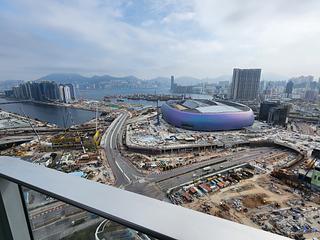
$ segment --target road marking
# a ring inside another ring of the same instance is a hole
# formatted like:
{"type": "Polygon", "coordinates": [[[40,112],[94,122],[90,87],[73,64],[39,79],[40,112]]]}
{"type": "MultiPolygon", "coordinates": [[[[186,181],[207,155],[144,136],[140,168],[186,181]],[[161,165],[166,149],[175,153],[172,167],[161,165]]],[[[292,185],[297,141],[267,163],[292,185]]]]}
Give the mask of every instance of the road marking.
{"type": "Polygon", "coordinates": [[[112,143],[113,137],[115,130],[113,130],[111,134],[110,141],[109,143],[111,151],[112,151],[112,143]]]}
{"type": "Polygon", "coordinates": [[[131,182],[131,180],[122,169],[119,165],[117,161],[115,161],[116,164],[119,169],[122,173],[123,175],[124,173],[124,175],[127,179],[129,182],[130,184],[131,182]]]}
{"type": "MultiPolygon", "coordinates": [[[[114,127],[113,125],[113,131],[111,133],[109,145],[110,144],[111,151],[112,149],[113,136],[116,131],[118,125],[116,123],[114,127]]],[[[117,122],[119,122],[119,119],[117,119],[117,122]]]]}
{"type": "Polygon", "coordinates": [[[106,141],[107,141],[110,134],[110,133],[111,132],[111,136],[110,139],[111,141],[109,143],[111,150],[112,148],[112,140],[114,132],[114,129],[112,132],[112,130],[116,124],[118,122],[119,118],[116,118],[109,127],[111,131],[107,132],[108,133],[106,137],[106,141]]]}
{"type": "MultiPolygon", "coordinates": [[[[121,123],[122,118],[126,115],[120,115],[119,117],[115,119],[112,123],[114,123],[114,124],[112,127],[110,126],[112,125],[108,126],[112,128],[109,129],[113,129],[114,128],[113,132],[112,130],[111,133],[110,140],[109,145],[110,143],[110,147],[112,150],[112,142],[114,133],[116,130],[118,126],[119,120],[121,123]]],[[[106,138],[107,140],[107,137],[106,138]]]]}

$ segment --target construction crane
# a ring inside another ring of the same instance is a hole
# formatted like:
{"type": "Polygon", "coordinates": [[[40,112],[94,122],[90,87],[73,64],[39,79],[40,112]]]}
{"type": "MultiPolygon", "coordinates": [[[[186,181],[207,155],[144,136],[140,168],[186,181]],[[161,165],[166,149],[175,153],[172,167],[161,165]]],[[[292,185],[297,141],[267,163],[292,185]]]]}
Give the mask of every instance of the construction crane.
{"type": "Polygon", "coordinates": [[[160,125],[160,117],[159,104],[159,99],[157,99],[157,125],[160,125]]]}
{"type": "MultiPolygon", "coordinates": [[[[67,117],[69,117],[72,124],[73,125],[75,125],[75,123],[72,117],[72,115],[69,109],[70,108],[65,107],[65,111],[68,113],[66,113],[67,117]]],[[[83,150],[83,153],[87,153],[86,152],[81,136],[79,132],[80,131],[76,131],[77,134],[80,140],[80,143],[83,150]]],[[[65,121],[65,132],[67,128],[66,126],[67,122],[68,121],[65,121]]]]}
{"type": "Polygon", "coordinates": [[[96,108],[96,133],[98,130],[98,105],[96,108]]]}
{"type": "Polygon", "coordinates": [[[37,138],[39,142],[40,145],[40,137],[38,133],[32,124],[29,117],[27,116],[22,108],[23,107],[20,107],[20,111],[22,112],[24,116],[27,120],[33,131],[37,137],[37,138]]]}

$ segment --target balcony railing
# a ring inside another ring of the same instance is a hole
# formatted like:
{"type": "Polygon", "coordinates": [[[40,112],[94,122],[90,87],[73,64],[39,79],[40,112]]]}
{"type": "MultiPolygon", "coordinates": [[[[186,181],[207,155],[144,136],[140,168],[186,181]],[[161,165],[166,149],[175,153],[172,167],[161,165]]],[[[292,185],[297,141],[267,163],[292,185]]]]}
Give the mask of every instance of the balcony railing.
{"type": "MultiPolygon", "coordinates": [[[[0,239],[9,239],[24,240],[37,239],[33,232],[36,227],[33,219],[38,219],[36,224],[40,224],[41,234],[48,234],[49,228],[53,223],[66,223],[66,218],[67,208],[60,212],[66,216],[55,216],[54,220],[41,223],[42,214],[52,214],[57,209],[63,208],[56,201],[60,201],[82,211],[86,211],[99,216],[96,221],[97,229],[93,232],[93,236],[105,231],[106,239],[117,239],[121,234],[121,239],[188,239],[192,240],[199,239],[234,239],[239,240],[270,239],[274,240],[287,238],[243,225],[208,215],[168,203],[157,200],[110,186],[98,183],[47,168],[14,158],[6,157],[0,157],[0,239]],[[38,204],[42,208],[30,218],[30,207],[26,202],[26,193],[30,193],[31,190],[41,194],[45,194],[47,202],[38,204]],[[123,228],[131,229],[137,236],[125,238],[123,228]],[[113,229],[108,232],[108,228],[113,229]]],[[[72,214],[82,214],[76,211],[69,209],[72,214]]],[[[75,224],[75,219],[70,226],[75,224]]]]}

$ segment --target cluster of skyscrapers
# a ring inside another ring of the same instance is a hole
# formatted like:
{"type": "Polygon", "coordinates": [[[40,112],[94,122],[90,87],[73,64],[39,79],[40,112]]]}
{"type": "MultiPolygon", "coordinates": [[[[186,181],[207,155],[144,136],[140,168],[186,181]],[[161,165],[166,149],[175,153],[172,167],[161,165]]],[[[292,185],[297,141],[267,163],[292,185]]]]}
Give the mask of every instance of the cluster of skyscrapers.
{"type": "Polygon", "coordinates": [[[287,98],[290,98],[292,96],[294,84],[293,81],[289,80],[287,84],[286,83],[285,93],[287,98]]]}
{"type": "Polygon", "coordinates": [[[293,78],[288,81],[285,88],[285,97],[289,98],[293,98],[295,99],[300,98],[310,102],[315,102],[318,98],[318,96],[320,92],[320,81],[316,82],[313,77],[314,76],[301,76],[297,78],[293,78]]]}
{"type": "MultiPolygon", "coordinates": [[[[232,83],[229,89],[229,93],[226,97],[232,100],[239,101],[248,101],[257,99],[259,91],[261,73],[261,69],[244,69],[234,68],[233,71],[232,83]]],[[[189,86],[184,86],[176,84],[174,80],[174,76],[171,76],[171,93],[178,93],[182,94],[189,93],[202,93],[198,91],[199,86],[195,85],[189,86]]]]}
{"type": "Polygon", "coordinates": [[[74,88],[72,84],[58,84],[52,81],[42,81],[40,82],[29,82],[23,83],[18,86],[14,87],[10,90],[5,91],[6,97],[13,97],[17,99],[25,100],[42,101],[48,102],[57,101],[68,103],[75,100],[75,92],[74,88]]]}
{"type": "Polygon", "coordinates": [[[170,91],[173,93],[185,94],[186,93],[195,93],[194,90],[194,86],[184,86],[178,85],[178,84],[174,82],[174,76],[171,76],[171,86],[170,91]]]}

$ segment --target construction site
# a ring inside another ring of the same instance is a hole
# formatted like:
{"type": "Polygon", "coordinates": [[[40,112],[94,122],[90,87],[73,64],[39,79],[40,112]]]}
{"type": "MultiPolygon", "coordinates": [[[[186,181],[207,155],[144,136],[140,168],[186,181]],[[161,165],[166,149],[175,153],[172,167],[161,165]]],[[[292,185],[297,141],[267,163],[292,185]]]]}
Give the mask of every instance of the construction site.
{"type": "MultiPolygon", "coordinates": [[[[100,141],[103,134],[114,118],[115,114],[102,114],[96,118],[80,125],[75,125],[68,129],[61,129],[51,125],[49,129],[43,130],[43,122],[31,120],[25,118],[16,120],[12,120],[12,114],[4,113],[9,114],[10,122],[17,122],[31,130],[25,142],[17,144],[11,143],[10,147],[4,145],[1,155],[19,157],[25,160],[51,168],[95,181],[111,185],[114,183],[114,177],[110,168],[107,162],[105,153],[100,146],[100,141]]],[[[20,134],[16,133],[17,137],[22,138],[20,134]]],[[[7,138],[12,137],[6,134],[7,138]]],[[[5,118],[1,120],[4,122],[5,118]]],[[[20,129],[16,127],[16,130],[20,129]]]]}
{"type": "MultiPolygon", "coordinates": [[[[130,159],[135,166],[139,169],[143,170],[147,173],[159,173],[181,167],[198,163],[209,161],[218,158],[226,157],[232,154],[234,150],[222,149],[217,150],[213,151],[206,150],[198,152],[182,152],[174,154],[166,153],[158,155],[148,155],[139,153],[131,152],[127,152],[123,155],[130,159]]],[[[242,152],[246,148],[241,148],[237,150],[242,152]]]]}
{"type": "MultiPolygon", "coordinates": [[[[293,152],[275,152],[269,156],[260,158],[252,162],[222,170],[211,174],[206,173],[200,177],[176,187],[168,190],[168,196],[171,201],[176,204],[212,215],[272,232],[295,239],[315,239],[320,237],[319,204],[320,196],[318,192],[310,189],[310,185],[303,181],[299,181],[296,172],[302,168],[309,170],[311,160],[289,166],[287,163],[297,157],[293,152]]],[[[203,168],[204,173],[209,170],[203,168]]]]}
{"type": "Polygon", "coordinates": [[[198,147],[222,147],[245,142],[249,138],[257,137],[259,134],[247,134],[244,130],[236,131],[210,132],[197,132],[173,127],[162,119],[157,116],[157,112],[151,110],[147,113],[139,115],[129,121],[126,127],[125,144],[131,151],[152,152],[157,153],[174,151],[179,148],[198,147]]]}
{"type": "Polygon", "coordinates": [[[317,179],[318,171],[314,170],[320,157],[313,153],[319,146],[318,128],[298,122],[292,122],[287,129],[270,126],[260,122],[255,122],[252,127],[240,130],[213,132],[199,132],[173,127],[158,116],[157,110],[150,110],[141,114],[135,114],[127,124],[124,140],[125,147],[122,152],[137,168],[150,175],[158,174],[158,184],[172,203],[233,221],[251,226],[295,239],[320,239],[320,214],[319,210],[320,196],[317,185],[312,179],[317,179]]]}
{"type": "Polygon", "coordinates": [[[320,222],[318,208],[320,197],[316,190],[320,184],[320,169],[316,170],[320,152],[315,151],[320,143],[319,137],[310,126],[307,134],[302,133],[307,127],[301,123],[291,124],[291,130],[275,127],[256,121],[251,127],[230,131],[195,131],[174,127],[161,118],[159,108],[151,107],[137,110],[121,103],[86,101],[81,103],[82,107],[96,111],[96,117],[88,122],[65,129],[26,119],[20,119],[22,130],[11,128],[4,133],[8,137],[27,135],[32,139],[1,150],[1,155],[20,157],[25,160],[80,177],[110,185],[124,187],[128,190],[163,200],[170,201],[175,204],[296,239],[308,239],[319,238],[320,222]]]}

